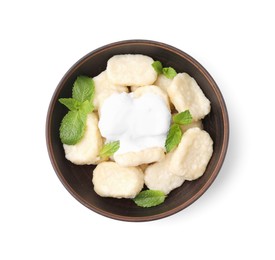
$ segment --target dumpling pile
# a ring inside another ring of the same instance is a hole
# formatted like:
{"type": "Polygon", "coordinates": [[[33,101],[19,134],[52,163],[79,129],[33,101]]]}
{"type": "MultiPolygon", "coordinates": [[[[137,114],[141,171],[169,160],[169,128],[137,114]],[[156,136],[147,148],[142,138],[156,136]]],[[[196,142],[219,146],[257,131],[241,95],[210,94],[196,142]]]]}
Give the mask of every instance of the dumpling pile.
{"type": "Polygon", "coordinates": [[[113,56],[107,61],[107,69],[94,78],[95,90],[93,102],[95,110],[88,115],[84,137],[76,145],[64,145],[65,155],[67,159],[76,164],[97,164],[93,174],[93,183],[95,192],[102,197],[129,198],[135,198],[145,186],[149,189],[163,191],[166,195],[176,188],[182,185],[185,180],[192,181],[202,176],[211,158],[213,151],[213,142],[209,134],[203,130],[202,120],[211,110],[210,102],[206,97],[194,78],[185,73],[178,73],[172,78],[168,78],[164,75],[156,72],[152,65],[154,61],[151,57],[139,54],[124,54],[113,56]],[[147,93],[156,95],[162,99],[171,115],[189,110],[193,120],[190,125],[181,125],[182,137],[178,145],[172,151],[167,152],[164,147],[151,147],[138,151],[129,151],[122,154],[115,153],[107,158],[100,158],[100,152],[106,141],[99,129],[98,123],[101,117],[101,113],[105,101],[113,95],[119,93],[128,93],[135,98],[139,98],[147,93]]]}

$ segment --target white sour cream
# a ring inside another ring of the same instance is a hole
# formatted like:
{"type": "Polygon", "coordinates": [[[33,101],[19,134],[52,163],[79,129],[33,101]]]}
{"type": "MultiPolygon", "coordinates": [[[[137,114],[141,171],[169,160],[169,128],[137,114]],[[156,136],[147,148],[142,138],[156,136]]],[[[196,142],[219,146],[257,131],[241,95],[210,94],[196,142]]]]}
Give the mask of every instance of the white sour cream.
{"type": "Polygon", "coordinates": [[[99,122],[99,128],[102,136],[106,138],[106,142],[116,141],[120,141],[120,149],[115,153],[120,154],[131,152],[140,151],[147,148],[158,147],[165,147],[165,141],[170,126],[171,114],[164,101],[160,96],[150,93],[142,95],[141,97],[135,98],[131,94],[125,93],[116,93],[106,99],[101,109],[101,114],[99,122]]]}

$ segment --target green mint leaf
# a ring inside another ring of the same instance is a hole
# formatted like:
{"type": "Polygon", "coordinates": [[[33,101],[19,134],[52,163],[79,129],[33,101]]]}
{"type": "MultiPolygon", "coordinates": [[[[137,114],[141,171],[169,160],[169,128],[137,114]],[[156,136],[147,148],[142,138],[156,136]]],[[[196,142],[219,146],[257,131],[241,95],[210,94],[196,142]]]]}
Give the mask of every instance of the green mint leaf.
{"type": "Polygon", "coordinates": [[[75,82],[74,83],[72,94],[72,97],[78,101],[81,102],[83,102],[87,100],[90,101],[92,101],[94,94],[95,89],[94,84],[94,82],[92,78],[85,76],[78,76],[75,82]]]}
{"type": "Polygon", "coordinates": [[[136,204],[141,207],[149,207],[156,206],[164,202],[166,196],[162,191],[156,190],[145,190],[143,191],[142,191],[133,199],[136,204]]]}
{"type": "Polygon", "coordinates": [[[60,98],[59,101],[61,104],[65,105],[68,109],[72,111],[77,110],[80,108],[81,104],[80,102],[75,99],[71,98],[60,98]]]}
{"type": "Polygon", "coordinates": [[[177,114],[173,116],[173,122],[178,124],[185,125],[190,124],[192,121],[192,116],[189,110],[184,110],[186,111],[177,114]]]}
{"type": "Polygon", "coordinates": [[[171,67],[166,67],[162,69],[162,73],[165,74],[163,75],[170,79],[173,79],[177,74],[177,72],[171,67]]]}
{"type": "Polygon", "coordinates": [[[83,136],[85,131],[86,122],[87,114],[80,111],[69,111],[64,117],[62,120],[60,128],[60,138],[62,143],[64,144],[73,145],[77,143],[83,136]]]}
{"type": "Polygon", "coordinates": [[[99,154],[101,158],[102,157],[108,157],[112,155],[119,149],[120,145],[119,141],[113,141],[115,142],[111,142],[104,145],[101,150],[99,154]]]}
{"type": "Polygon", "coordinates": [[[92,112],[94,108],[93,104],[89,101],[87,100],[82,103],[80,103],[80,107],[79,108],[81,111],[82,112],[87,114],[92,112]]]}
{"type": "Polygon", "coordinates": [[[72,98],[60,98],[59,102],[67,107],[70,110],[63,118],[59,129],[61,142],[64,144],[73,145],[80,141],[84,134],[85,130],[86,122],[87,118],[87,114],[93,111],[94,107],[92,102],[93,100],[95,88],[93,79],[89,77],[85,76],[79,76],[75,81],[73,87],[72,94],[72,98]]]}
{"type": "Polygon", "coordinates": [[[180,126],[177,124],[172,124],[170,128],[166,139],[165,146],[167,152],[169,152],[173,149],[180,143],[182,136],[182,132],[180,126]]]}
{"type": "Polygon", "coordinates": [[[162,71],[163,67],[161,62],[159,61],[154,61],[152,64],[152,66],[157,73],[158,74],[162,74],[162,71]]]}

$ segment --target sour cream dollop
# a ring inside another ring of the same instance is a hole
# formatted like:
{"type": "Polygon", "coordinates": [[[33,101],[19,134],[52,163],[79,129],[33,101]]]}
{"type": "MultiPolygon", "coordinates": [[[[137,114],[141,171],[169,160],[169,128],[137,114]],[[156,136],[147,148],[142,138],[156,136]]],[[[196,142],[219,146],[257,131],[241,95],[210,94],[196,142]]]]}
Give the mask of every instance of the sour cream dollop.
{"type": "Polygon", "coordinates": [[[101,109],[99,124],[99,128],[102,136],[106,138],[106,142],[116,141],[120,141],[120,149],[115,153],[120,154],[130,152],[134,152],[143,150],[147,148],[158,147],[165,147],[165,142],[170,125],[171,119],[171,114],[164,100],[159,96],[152,93],[148,93],[136,98],[130,93],[115,93],[106,99],[101,109]]]}

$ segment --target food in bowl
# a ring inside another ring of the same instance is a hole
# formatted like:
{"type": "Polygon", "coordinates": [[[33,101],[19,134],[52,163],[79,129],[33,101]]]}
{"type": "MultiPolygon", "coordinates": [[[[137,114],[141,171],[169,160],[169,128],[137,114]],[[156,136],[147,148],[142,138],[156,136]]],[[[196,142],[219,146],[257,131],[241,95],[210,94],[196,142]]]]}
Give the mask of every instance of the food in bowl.
{"type": "Polygon", "coordinates": [[[157,205],[164,201],[165,196],[178,187],[186,180],[191,181],[202,176],[213,153],[213,142],[209,134],[202,128],[202,120],[210,111],[210,103],[194,79],[186,73],[177,73],[174,69],[169,67],[163,68],[161,63],[147,56],[139,54],[114,55],[108,60],[106,69],[93,79],[85,76],[79,76],[73,85],[72,98],[60,99],[60,102],[67,106],[70,111],[63,118],[60,129],[60,137],[64,147],[66,158],[76,164],[97,164],[93,174],[94,189],[97,194],[104,197],[125,198],[133,198],[138,205],[146,207],[157,205]],[[142,191],[145,185],[149,190],[142,191]]]}

